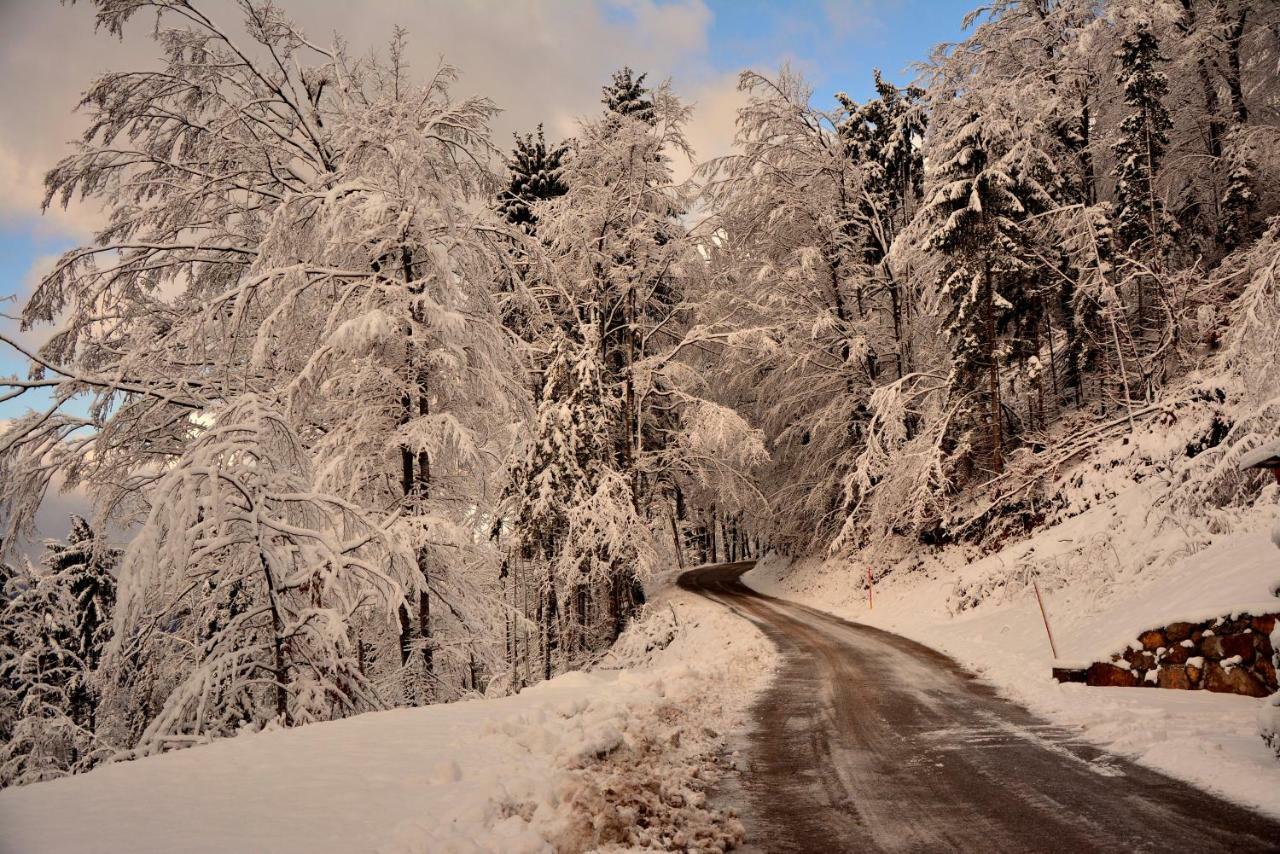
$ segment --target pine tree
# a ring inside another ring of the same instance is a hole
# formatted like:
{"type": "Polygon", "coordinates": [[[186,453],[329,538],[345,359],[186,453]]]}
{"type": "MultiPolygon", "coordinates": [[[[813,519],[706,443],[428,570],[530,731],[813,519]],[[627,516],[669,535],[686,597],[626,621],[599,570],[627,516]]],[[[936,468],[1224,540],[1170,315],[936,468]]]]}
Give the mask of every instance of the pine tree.
{"type": "Polygon", "coordinates": [[[20,652],[16,621],[12,619],[9,609],[11,604],[26,585],[25,575],[8,563],[0,562],[0,750],[12,739],[14,725],[19,715],[17,699],[18,686],[13,677],[13,661],[20,652]]]}
{"type": "Polygon", "coordinates": [[[7,741],[0,747],[0,786],[37,781],[61,775],[77,765],[90,740],[90,734],[77,725],[69,713],[76,684],[84,678],[85,664],[75,655],[74,604],[65,585],[56,576],[37,568],[27,571],[3,614],[8,645],[0,651],[0,683],[5,684],[10,721],[7,741]]]}
{"type": "Polygon", "coordinates": [[[1009,443],[1001,399],[1001,365],[1008,356],[1025,352],[1028,331],[1036,328],[1043,306],[1033,287],[1034,260],[1030,248],[1032,237],[1024,221],[1029,213],[1047,207],[1051,201],[1029,166],[1033,163],[1019,145],[1009,146],[1008,139],[1015,132],[995,114],[973,111],[959,128],[947,136],[940,156],[935,186],[921,213],[932,226],[927,244],[946,258],[940,282],[949,309],[943,325],[951,345],[951,389],[956,398],[972,394],[975,404],[966,408],[985,422],[990,469],[1001,472],[1009,443]]]}
{"type": "Polygon", "coordinates": [[[884,80],[877,68],[872,74],[877,97],[859,105],[842,92],[836,95],[848,115],[837,128],[849,157],[863,169],[864,197],[861,203],[867,226],[861,229],[867,242],[868,262],[877,264],[884,259],[895,235],[909,220],[922,195],[924,175],[922,143],[927,124],[927,118],[921,103],[925,95],[924,89],[913,86],[900,89],[884,80]]]}
{"type": "Polygon", "coordinates": [[[531,208],[536,202],[556,198],[564,194],[567,188],[562,179],[563,160],[569,149],[566,143],[548,147],[540,124],[536,134],[515,135],[515,146],[507,162],[509,175],[507,188],[499,195],[499,211],[507,221],[531,234],[536,231],[536,216],[531,208]]]}
{"type": "Polygon", "coordinates": [[[1221,200],[1222,221],[1220,238],[1227,249],[1235,249],[1257,236],[1259,230],[1256,164],[1242,134],[1234,134],[1229,143],[1227,184],[1221,200]]]}
{"type": "Polygon", "coordinates": [[[613,73],[611,84],[603,88],[603,97],[602,102],[612,114],[652,124],[656,121],[657,115],[650,91],[643,84],[647,75],[643,73],[636,77],[630,66],[613,73]]]}
{"type": "Polygon", "coordinates": [[[543,380],[532,438],[526,457],[514,472],[508,494],[514,498],[514,518],[524,556],[535,560],[546,570],[541,589],[541,619],[544,678],[551,678],[553,650],[559,648],[566,668],[581,654],[613,639],[611,597],[622,573],[628,580],[648,547],[630,478],[614,464],[621,402],[617,385],[609,379],[602,359],[597,325],[588,322],[576,334],[558,333],[543,380]]]}
{"type": "Polygon", "coordinates": [[[39,567],[16,572],[6,567],[5,600],[0,616],[0,700],[6,707],[0,718],[0,785],[35,781],[90,767],[107,751],[97,740],[100,689],[96,674],[111,632],[115,595],[114,573],[120,552],[103,545],[85,520],[75,515],[67,542],[49,541],[39,567]]]}
{"type": "Polygon", "coordinates": [[[81,516],[72,516],[70,533],[65,544],[54,541],[48,543],[42,561],[43,568],[64,587],[70,597],[72,610],[69,642],[70,648],[81,664],[81,672],[70,690],[68,712],[76,723],[90,730],[95,729],[100,693],[89,677],[100,665],[105,648],[111,637],[116,596],[115,574],[122,554],[119,550],[105,545],[81,516]]]}
{"type": "Polygon", "coordinates": [[[20,577],[19,571],[7,562],[0,561],[0,609],[3,609],[17,592],[15,585],[20,577]]]}
{"type": "Polygon", "coordinates": [[[1128,113],[1120,124],[1118,140],[1112,146],[1117,162],[1115,169],[1117,209],[1116,215],[1117,233],[1125,247],[1158,250],[1157,243],[1175,228],[1158,194],[1156,184],[1162,160],[1169,143],[1168,133],[1172,126],[1172,121],[1163,101],[1168,92],[1168,80],[1157,66],[1163,61],[1157,41],[1148,24],[1142,23],[1126,36],[1117,55],[1120,62],[1119,81],[1128,113]]]}
{"type": "Polygon", "coordinates": [[[41,563],[49,572],[57,576],[68,589],[75,604],[74,631],[74,651],[91,667],[96,667],[101,660],[102,652],[111,635],[116,593],[115,573],[122,553],[117,549],[104,545],[85,519],[73,514],[66,544],[50,540],[41,563]]]}
{"type": "MultiPolygon", "coordinates": [[[[859,106],[843,93],[836,94],[847,115],[836,128],[849,158],[861,174],[861,186],[856,208],[858,214],[845,227],[850,243],[860,243],[866,271],[855,294],[863,311],[866,291],[882,290],[889,298],[889,314],[892,327],[895,368],[899,378],[909,370],[910,354],[906,341],[906,312],[911,296],[908,283],[899,280],[886,260],[897,236],[910,222],[922,200],[924,175],[923,140],[928,120],[922,105],[924,90],[911,85],[902,90],[885,81],[877,68],[872,74],[878,97],[859,106]]],[[[871,355],[873,375],[880,370],[875,355],[871,355]]]]}

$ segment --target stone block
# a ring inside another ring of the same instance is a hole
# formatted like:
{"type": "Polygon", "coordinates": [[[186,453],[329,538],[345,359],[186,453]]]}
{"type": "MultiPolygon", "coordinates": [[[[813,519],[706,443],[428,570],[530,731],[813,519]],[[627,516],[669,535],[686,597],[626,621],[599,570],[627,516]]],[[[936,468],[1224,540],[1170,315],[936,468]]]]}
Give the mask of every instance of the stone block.
{"type": "Polygon", "coordinates": [[[1178,664],[1161,666],[1157,682],[1159,688],[1166,689],[1191,690],[1194,686],[1185,666],[1178,664]]]}
{"type": "Polygon", "coordinates": [[[1255,638],[1253,634],[1236,634],[1223,636],[1219,639],[1224,659],[1239,656],[1244,663],[1249,663],[1255,658],[1255,638]]]}
{"type": "Polygon", "coordinates": [[[1247,668],[1240,666],[1225,668],[1217,662],[1208,662],[1206,666],[1204,686],[1207,690],[1220,693],[1232,693],[1255,697],[1264,697],[1270,694],[1266,687],[1247,668]]]}
{"type": "Polygon", "coordinates": [[[1086,672],[1086,685],[1098,687],[1137,687],[1139,678],[1132,671],[1127,668],[1105,663],[1093,663],[1086,672]]]}
{"type": "Polygon", "coordinates": [[[1253,668],[1260,681],[1273,693],[1280,688],[1280,684],[1277,683],[1277,673],[1274,665],[1269,659],[1263,658],[1259,658],[1254,664],[1253,668]]]}
{"type": "Polygon", "coordinates": [[[1158,629],[1154,629],[1142,633],[1138,639],[1144,650],[1154,651],[1166,645],[1166,638],[1164,632],[1158,629]]]}

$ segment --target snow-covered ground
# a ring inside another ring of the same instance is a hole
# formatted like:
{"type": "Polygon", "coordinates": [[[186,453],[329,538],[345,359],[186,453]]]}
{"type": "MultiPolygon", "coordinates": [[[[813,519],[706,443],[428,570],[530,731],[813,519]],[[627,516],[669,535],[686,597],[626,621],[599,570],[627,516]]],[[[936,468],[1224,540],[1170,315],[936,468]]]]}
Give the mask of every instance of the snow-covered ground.
{"type": "Polygon", "coordinates": [[[716,777],[715,756],[772,669],[774,652],[759,632],[718,605],[667,585],[599,670],[567,674],[511,697],[376,713],[288,730],[254,734],[132,762],[105,766],[83,775],[0,792],[0,850],[17,854],[268,852],[424,854],[571,851],[623,841],[638,813],[645,813],[654,833],[733,837],[742,833],[736,819],[705,808],[704,791],[716,777]]]}
{"type": "Polygon", "coordinates": [[[1257,715],[1267,701],[1233,695],[1140,688],[1096,688],[1055,682],[1050,675],[1054,661],[1031,581],[1037,577],[1062,662],[1081,663],[1106,659],[1135,639],[1140,631],[1178,620],[1192,621],[1236,611],[1280,611],[1280,600],[1272,595],[1280,581],[1280,554],[1267,535],[1274,507],[1259,507],[1242,533],[1214,537],[1161,535],[1157,544],[1155,531],[1145,528],[1147,501],[1139,488],[990,556],[968,562],[958,549],[916,562],[914,571],[897,571],[876,583],[871,607],[866,592],[867,567],[856,560],[802,561],[792,564],[770,557],[744,578],[756,590],[900,633],[945,652],[995,685],[1001,692],[1055,722],[1079,728],[1085,738],[1243,804],[1280,816],[1280,763],[1258,736],[1257,715]]]}

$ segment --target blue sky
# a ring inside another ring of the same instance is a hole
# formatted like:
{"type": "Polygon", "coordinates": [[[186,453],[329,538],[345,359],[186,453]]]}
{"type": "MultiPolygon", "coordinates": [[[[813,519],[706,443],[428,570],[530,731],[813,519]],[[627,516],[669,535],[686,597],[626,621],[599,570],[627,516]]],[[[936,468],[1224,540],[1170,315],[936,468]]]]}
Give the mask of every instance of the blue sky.
{"type": "Polygon", "coordinates": [[[764,0],[709,0],[713,17],[708,32],[708,49],[713,64],[720,70],[735,71],[745,67],[762,68],[775,67],[779,58],[788,57],[813,85],[815,102],[825,105],[833,102],[832,93],[840,90],[861,101],[871,93],[871,69],[880,68],[888,79],[902,86],[915,76],[908,66],[927,57],[934,44],[960,39],[963,16],[978,5],[980,0],[878,0],[874,2],[825,2],[818,0],[783,2],[764,0]]]}
{"type": "MultiPolygon", "coordinates": [[[[745,66],[767,72],[788,61],[812,82],[816,104],[830,106],[837,90],[860,100],[870,96],[873,67],[900,85],[911,80],[910,64],[926,57],[934,43],[959,39],[962,16],[979,0],[801,0],[792,3],[761,0],[601,0],[591,7],[574,0],[540,0],[508,5],[509,0],[422,0],[368,4],[356,20],[341,0],[283,0],[310,33],[341,25],[355,43],[378,44],[392,23],[408,16],[410,33],[423,54],[444,54],[464,69],[464,81],[509,108],[496,137],[546,120],[550,131],[567,132],[574,117],[593,110],[608,68],[629,62],[655,80],[671,76],[676,90],[706,109],[696,111],[691,135],[702,156],[713,155],[731,139],[733,76],[745,66]],[[497,9],[509,20],[503,27],[492,18],[497,9]]],[[[0,74],[6,79],[38,79],[41,89],[14,87],[0,98],[0,296],[24,295],[34,277],[33,268],[85,238],[90,216],[38,215],[39,175],[57,159],[75,128],[69,110],[92,74],[153,55],[154,47],[137,31],[122,44],[94,36],[86,4],[67,6],[36,0],[1,0],[0,5],[0,74]]],[[[0,375],[25,373],[25,363],[0,344],[0,375]]],[[[0,421],[20,413],[29,402],[0,403],[0,421]]],[[[0,302],[0,313],[15,314],[16,303],[0,302]]],[[[0,316],[0,330],[11,333],[16,325],[0,316]]]]}

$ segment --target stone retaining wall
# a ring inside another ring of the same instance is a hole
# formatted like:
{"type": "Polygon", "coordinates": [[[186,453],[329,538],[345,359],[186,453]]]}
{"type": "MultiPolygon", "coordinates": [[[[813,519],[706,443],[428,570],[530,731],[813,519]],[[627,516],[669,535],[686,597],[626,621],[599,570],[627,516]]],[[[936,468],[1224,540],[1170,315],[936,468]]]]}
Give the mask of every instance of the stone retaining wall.
{"type": "Polygon", "coordinates": [[[1055,668],[1052,674],[1061,682],[1081,682],[1093,686],[1154,687],[1177,689],[1197,689],[1262,697],[1277,692],[1276,652],[1272,639],[1280,614],[1269,613],[1260,615],[1241,614],[1196,623],[1178,622],[1144,632],[1124,651],[1113,654],[1109,662],[1096,662],[1084,670],[1055,668]]]}

